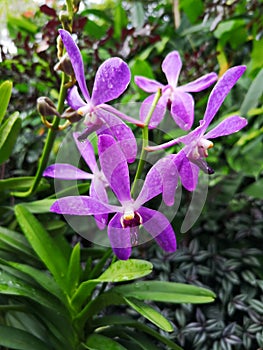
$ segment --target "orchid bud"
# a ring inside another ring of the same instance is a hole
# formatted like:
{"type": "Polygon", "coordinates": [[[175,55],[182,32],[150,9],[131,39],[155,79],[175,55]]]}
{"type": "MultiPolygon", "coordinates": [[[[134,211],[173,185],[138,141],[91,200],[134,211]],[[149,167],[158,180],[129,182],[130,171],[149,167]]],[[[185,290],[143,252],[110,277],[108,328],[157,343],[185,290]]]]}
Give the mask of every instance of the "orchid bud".
{"type": "Polygon", "coordinates": [[[60,36],[58,36],[57,39],[57,56],[59,60],[63,55],[64,46],[62,40],[60,36]]]}
{"type": "Polygon", "coordinates": [[[40,114],[41,115],[45,117],[55,115],[60,117],[60,115],[56,108],[56,107],[54,104],[48,97],[42,96],[37,99],[37,109],[40,114]]]}
{"type": "Polygon", "coordinates": [[[65,73],[70,76],[74,76],[74,71],[69,57],[67,53],[60,58],[59,62],[55,65],[54,70],[57,71],[61,71],[65,73]]]}
{"type": "Polygon", "coordinates": [[[72,109],[73,108],[69,108],[64,111],[64,112],[61,116],[61,118],[64,118],[68,120],[72,123],[74,123],[79,121],[83,118],[82,117],[77,111],[72,109]]]}
{"type": "Polygon", "coordinates": [[[73,2],[74,12],[77,13],[79,9],[79,7],[81,0],[73,0],[73,2]]]}

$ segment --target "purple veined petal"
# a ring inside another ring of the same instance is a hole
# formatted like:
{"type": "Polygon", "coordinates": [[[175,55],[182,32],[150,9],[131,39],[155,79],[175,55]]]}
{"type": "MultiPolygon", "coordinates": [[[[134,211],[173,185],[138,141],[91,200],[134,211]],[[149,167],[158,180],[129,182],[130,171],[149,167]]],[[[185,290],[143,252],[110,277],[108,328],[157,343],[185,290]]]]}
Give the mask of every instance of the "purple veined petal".
{"type": "Polygon", "coordinates": [[[84,66],[81,54],[79,49],[69,32],[63,29],[60,29],[59,32],[60,35],[62,40],[70,59],[75,75],[77,81],[81,91],[83,95],[87,102],[90,101],[90,97],[86,84],[84,70],[84,66]]]}
{"type": "Polygon", "coordinates": [[[189,191],[194,191],[197,185],[198,181],[199,167],[191,162],[190,161],[187,157],[185,151],[187,149],[183,149],[175,155],[173,157],[174,162],[178,171],[183,187],[187,189],[189,191]]]}
{"type": "Polygon", "coordinates": [[[179,87],[177,88],[181,90],[179,91],[192,92],[198,92],[203,90],[207,88],[217,81],[218,76],[217,75],[216,73],[209,73],[195,80],[194,81],[179,87]]]}
{"type": "Polygon", "coordinates": [[[131,78],[130,70],[127,64],[121,59],[117,57],[114,57],[107,60],[99,67],[95,77],[94,85],[91,100],[95,106],[112,100],[118,98],[127,88],[131,78]]]}
{"type": "Polygon", "coordinates": [[[102,127],[103,123],[104,122],[99,119],[98,120],[99,122],[93,124],[89,124],[83,131],[79,133],[78,140],[81,142],[86,140],[88,136],[92,134],[92,133],[97,131],[102,127]]]}
{"type": "Polygon", "coordinates": [[[144,127],[144,123],[121,112],[115,108],[110,105],[105,104],[101,104],[99,107],[99,109],[103,111],[107,111],[107,112],[112,114],[113,116],[118,117],[122,119],[139,127],[144,127]]]}
{"type": "Polygon", "coordinates": [[[145,230],[149,232],[163,250],[167,252],[174,252],[176,249],[176,239],[174,231],[169,221],[163,214],[159,212],[145,207],[141,207],[138,211],[142,218],[143,222],[143,226],[145,230]]]}
{"type": "Polygon", "coordinates": [[[114,115],[104,110],[100,110],[99,113],[100,117],[104,122],[103,126],[98,130],[98,135],[106,134],[111,136],[115,138],[118,142],[121,149],[125,156],[127,161],[130,163],[134,162],[137,152],[137,145],[136,140],[132,131],[124,122],[114,115]]]}
{"type": "Polygon", "coordinates": [[[132,249],[130,234],[130,228],[123,228],[121,225],[121,218],[122,214],[118,213],[113,216],[108,225],[108,234],[111,245],[114,252],[117,257],[122,260],[126,260],[130,257],[132,249]]]}
{"type": "Polygon", "coordinates": [[[86,104],[79,95],[77,86],[73,86],[72,88],[68,90],[66,99],[68,104],[72,109],[77,110],[81,107],[85,106],[86,104]]]}
{"type": "Polygon", "coordinates": [[[110,187],[115,194],[121,204],[131,201],[129,171],[127,162],[125,157],[119,145],[112,136],[103,134],[98,137],[98,143],[99,157],[102,170],[108,182],[110,187]]]}
{"type": "Polygon", "coordinates": [[[216,138],[217,137],[224,136],[237,132],[246,126],[248,122],[245,118],[238,116],[232,116],[227,118],[220,123],[214,128],[205,135],[205,138],[210,139],[216,138]]]}
{"type": "Polygon", "coordinates": [[[177,51],[173,51],[167,55],[162,64],[162,69],[166,76],[168,83],[174,88],[178,87],[177,86],[179,76],[182,66],[182,62],[179,54],[177,51]]]}
{"type": "Polygon", "coordinates": [[[57,200],[51,205],[50,211],[59,214],[77,215],[81,216],[88,215],[96,215],[110,213],[114,212],[118,212],[123,208],[105,203],[103,203],[96,199],[88,196],[67,196],[69,197],[64,197],[57,200]]]}
{"type": "Polygon", "coordinates": [[[81,141],[79,139],[81,133],[77,132],[74,132],[73,135],[74,140],[77,147],[81,155],[93,173],[97,172],[98,170],[98,168],[95,156],[93,147],[89,140],[87,138],[81,141]]]}
{"type": "Polygon", "coordinates": [[[194,101],[193,97],[189,94],[176,89],[173,94],[172,97],[171,114],[174,120],[179,127],[184,130],[189,130],[192,126],[194,118],[194,101]]]}
{"type": "MultiPolygon", "coordinates": [[[[149,125],[149,129],[152,129],[157,127],[163,119],[165,115],[167,103],[168,101],[168,96],[166,95],[162,95],[159,100],[152,114],[149,125]]],[[[144,122],[145,122],[147,116],[152,106],[153,102],[155,98],[155,94],[153,94],[149,96],[142,102],[140,110],[140,120],[144,122]]]]}
{"type": "Polygon", "coordinates": [[[228,94],[233,87],[244,72],[246,70],[246,66],[237,66],[231,68],[227,70],[223,76],[219,79],[217,83],[214,87],[210,95],[207,105],[204,117],[205,122],[207,127],[211,122],[217,112],[228,94]]]}
{"type": "Polygon", "coordinates": [[[159,88],[163,88],[164,86],[164,85],[155,80],[151,79],[141,76],[135,76],[134,79],[136,85],[143,90],[149,93],[156,93],[159,88]]]}
{"type": "MultiPolygon", "coordinates": [[[[104,203],[108,203],[108,198],[107,193],[105,188],[105,184],[100,178],[95,175],[93,180],[91,182],[90,189],[89,191],[90,197],[97,199],[102,202],[104,203]]],[[[97,225],[101,230],[105,228],[108,221],[108,214],[101,214],[99,215],[94,215],[97,225]]]]}
{"type": "Polygon", "coordinates": [[[74,166],[70,164],[57,163],[52,165],[51,165],[46,168],[43,174],[43,176],[54,178],[62,180],[78,180],[85,179],[90,180],[88,179],[93,179],[93,175],[81,170],[74,166]]]}
{"type": "Polygon", "coordinates": [[[164,165],[165,165],[163,177],[163,200],[166,205],[171,206],[174,204],[174,201],[176,190],[178,183],[178,176],[179,176],[177,167],[174,162],[172,157],[174,156],[170,155],[164,158],[164,165]]]}

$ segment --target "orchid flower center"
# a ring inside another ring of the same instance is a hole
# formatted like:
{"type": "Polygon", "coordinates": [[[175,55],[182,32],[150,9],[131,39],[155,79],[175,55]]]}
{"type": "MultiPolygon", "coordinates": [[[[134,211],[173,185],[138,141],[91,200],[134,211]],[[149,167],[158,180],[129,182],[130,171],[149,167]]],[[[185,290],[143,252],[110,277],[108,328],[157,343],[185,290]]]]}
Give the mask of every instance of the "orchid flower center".
{"type": "Polygon", "coordinates": [[[130,234],[131,242],[132,246],[138,245],[139,241],[138,237],[139,227],[143,222],[141,215],[137,212],[129,209],[130,210],[126,210],[121,218],[121,224],[123,228],[130,228],[130,234]]]}
{"type": "Polygon", "coordinates": [[[101,121],[100,120],[97,116],[95,112],[95,108],[92,104],[88,103],[84,106],[80,107],[77,111],[77,113],[84,117],[84,124],[88,126],[90,125],[94,125],[98,124],[99,125],[101,121]]]}
{"type": "Polygon", "coordinates": [[[210,149],[215,145],[211,141],[204,138],[200,138],[193,148],[192,147],[191,157],[195,160],[199,159],[201,156],[201,158],[208,157],[208,149],[210,149]]]}

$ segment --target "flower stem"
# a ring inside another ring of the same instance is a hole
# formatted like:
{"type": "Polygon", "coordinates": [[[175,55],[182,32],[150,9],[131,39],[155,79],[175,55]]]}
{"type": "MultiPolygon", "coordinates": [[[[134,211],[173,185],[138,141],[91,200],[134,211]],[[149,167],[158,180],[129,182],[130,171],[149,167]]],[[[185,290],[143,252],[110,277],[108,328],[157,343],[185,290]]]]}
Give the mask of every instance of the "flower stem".
{"type": "Polygon", "coordinates": [[[160,87],[156,93],[156,94],[150,109],[147,116],[146,117],[144,126],[142,129],[142,142],[143,140],[141,152],[138,165],[133,184],[131,190],[131,196],[133,196],[139,179],[140,179],[142,173],[144,168],[147,151],[144,148],[148,146],[149,132],[149,124],[153,113],[161,96],[161,91],[160,87]]]}
{"type": "MultiPolygon", "coordinates": [[[[34,180],[34,181],[28,191],[24,192],[13,192],[12,195],[18,197],[27,197],[33,193],[34,193],[38,186],[42,177],[43,172],[47,166],[48,161],[50,153],[53,147],[54,142],[56,137],[60,121],[60,117],[56,116],[55,115],[51,128],[49,128],[46,140],[43,151],[34,180]]],[[[65,85],[66,81],[66,77],[65,73],[62,73],[62,76],[59,96],[58,105],[57,109],[59,113],[62,113],[64,105],[64,101],[66,96],[67,88],[65,85]]]]}

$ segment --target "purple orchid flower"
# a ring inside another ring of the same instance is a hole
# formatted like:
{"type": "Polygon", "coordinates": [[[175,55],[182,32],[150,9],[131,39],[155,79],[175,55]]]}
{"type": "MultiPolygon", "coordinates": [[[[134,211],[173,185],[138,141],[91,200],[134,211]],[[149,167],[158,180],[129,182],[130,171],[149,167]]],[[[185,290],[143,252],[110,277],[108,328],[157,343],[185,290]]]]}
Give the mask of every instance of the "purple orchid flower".
{"type": "MultiPolygon", "coordinates": [[[[107,204],[108,198],[106,190],[108,183],[102,171],[98,168],[95,156],[93,147],[89,140],[86,139],[80,142],[79,139],[80,133],[73,133],[74,140],[77,147],[80,153],[91,171],[91,173],[81,170],[74,166],[70,164],[58,163],[48,166],[44,171],[43,176],[63,180],[91,180],[89,191],[89,195],[94,198],[102,201],[107,204]]],[[[95,215],[96,222],[99,229],[104,229],[108,221],[108,214],[95,215]]]]}
{"type": "Polygon", "coordinates": [[[138,244],[138,240],[139,226],[142,225],[165,251],[173,253],[176,249],[176,241],[175,234],[171,225],[166,217],[161,213],[143,206],[147,201],[161,193],[162,188],[161,183],[161,178],[159,172],[154,169],[147,174],[144,184],[136,200],[131,197],[128,165],[125,157],[117,142],[109,135],[100,135],[98,139],[98,146],[100,157],[100,162],[102,170],[112,190],[121,204],[120,206],[110,204],[90,196],[77,196],[65,197],[57,200],[51,207],[51,211],[59,214],[80,215],[98,215],[111,213],[115,213],[108,225],[108,234],[111,245],[117,257],[123,260],[127,260],[131,253],[132,246],[138,244]]]}
{"type": "MultiPolygon", "coordinates": [[[[231,116],[225,119],[212,129],[206,133],[206,131],[227,95],[246,69],[246,66],[237,66],[227,70],[223,76],[219,80],[211,92],[207,105],[203,120],[200,121],[200,125],[194,130],[187,135],[175,139],[163,144],[145,148],[149,151],[161,150],[179,143],[184,143],[185,145],[179,153],[166,157],[154,165],[163,176],[161,181],[166,181],[167,172],[165,170],[173,162],[181,179],[183,185],[187,190],[192,191],[196,188],[200,168],[207,173],[212,175],[213,171],[206,163],[205,159],[208,155],[208,150],[213,147],[213,143],[209,140],[219,137],[228,135],[239,131],[247,125],[247,120],[239,116],[231,116]]],[[[167,195],[169,199],[164,201],[168,206],[173,203],[174,192],[170,191],[167,195]]]]}
{"type": "Polygon", "coordinates": [[[85,80],[84,69],[84,65],[80,51],[69,32],[60,28],[59,32],[71,62],[75,75],[76,80],[81,91],[85,101],[79,95],[77,86],[73,86],[68,92],[67,97],[67,102],[72,109],[76,111],[83,117],[86,128],[82,136],[85,137],[94,131],[101,133],[106,133],[110,134],[120,142],[120,145],[128,161],[131,162],[135,159],[137,147],[135,138],[130,128],[123,122],[119,118],[119,117],[138,126],[143,126],[143,123],[124,114],[106,103],[119,97],[126,89],[130,81],[131,74],[128,65],[122,59],[115,57],[107,59],[98,69],[95,78],[92,94],[90,97],[85,80]],[[129,148],[122,144],[124,140],[130,144],[129,148]]]}
{"type": "MultiPolygon", "coordinates": [[[[162,70],[167,78],[168,84],[164,85],[157,81],[140,76],[135,76],[135,82],[140,88],[149,93],[156,93],[158,89],[162,89],[162,95],[157,105],[155,112],[153,113],[149,127],[154,128],[161,122],[164,117],[167,106],[168,107],[175,122],[182,130],[189,130],[192,126],[194,118],[194,99],[188,92],[198,92],[207,88],[217,80],[217,73],[210,73],[203,76],[192,82],[182,86],[177,86],[179,76],[182,66],[182,64],[179,53],[175,50],[167,55],[162,64],[162,70]]],[[[143,101],[140,111],[140,119],[144,122],[154,98],[154,94],[152,94],[143,101]]]]}

